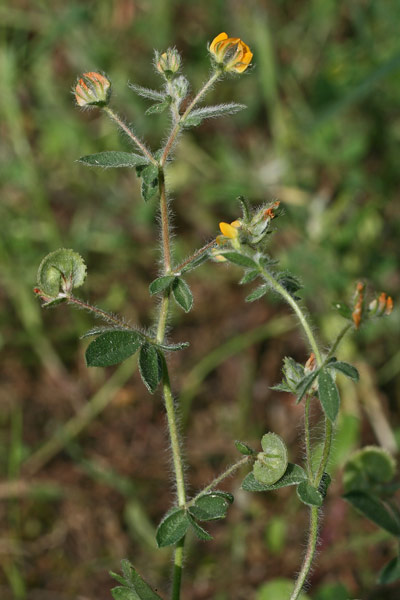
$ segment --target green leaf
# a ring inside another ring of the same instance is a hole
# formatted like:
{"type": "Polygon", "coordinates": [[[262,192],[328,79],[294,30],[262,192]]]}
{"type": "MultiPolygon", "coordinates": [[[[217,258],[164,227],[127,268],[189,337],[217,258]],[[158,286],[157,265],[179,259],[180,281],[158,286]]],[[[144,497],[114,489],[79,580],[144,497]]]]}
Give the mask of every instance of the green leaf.
{"type": "Polygon", "coordinates": [[[379,584],[384,585],[390,584],[400,580],[400,557],[398,556],[392,559],[389,563],[385,565],[380,574],[378,580],[379,584]]]}
{"type": "Polygon", "coordinates": [[[252,302],[259,299],[264,296],[267,292],[269,287],[265,284],[263,284],[248,295],[245,299],[246,302],[252,302]]]}
{"type": "Polygon", "coordinates": [[[302,288],[303,286],[298,278],[290,273],[282,272],[277,275],[277,280],[294,299],[299,299],[295,294],[298,290],[302,288]]]}
{"type": "Polygon", "coordinates": [[[242,490],[253,492],[272,491],[283,487],[296,485],[308,479],[304,470],[298,465],[289,462],[285,473],[282,478],[272,485],[266,485],[256,480],[252,472],[246,476],[242,484],[242,490]]]}
{"type": "Polygon", "coordinates": [[[159,181],[159,172],[158,165],[150,164],[142,169],[140,166],[137,170],[138,176],[140,176],[142,179],[141,193],[143,198],[146,202],[152,199],[159,191],[158,185],[159,181]]]}
{"type": "Polygon", "coordinates": [[[288,465],[288,458],[287,449],[285,444],[281,437],[271,432],[264,435],[261,441],[263,452],[259,453],[253,467],[253,473],[256,480],[265,485],[272,485],[281,479],[285,473],[288,465]]]}
{"type": "Polygon", "coordinates": [[[228,260],[234,264],[244,267],[255,269],[257,269],[257,265],[255,261],[250,257],[244,254],[238,252],[232,251],[221,251],[220,254],[224,256],[228,260]]]}
{"type": "MultiPolygon", "coordinates": [[[[122,588],[134,595],[128,596],[120,595],[121,600],[144,600],[160,600],[161,598],[143,579],[127,559],[121,561],[124,578],[111,572],[110,575],[119,581],[124,587],[122,588]]],[[[119,596],[117,593],[116,599],[119,600],[119,596]]],[[[119,588],[114,588],[115,590],[119,588]]]]}
{"type": "Polygon", "coordinates": [[[164,112],[164,110],[170,106],[171,102],[171,98],[168,96],[160,103],[155,104],[149,107],[145,112],[146,115],[157,114],[164,112]]]}
{"type": "Polygon", "coordinates": [[[225,498],[219,494],[211,492],[199,497],[192,508],[194,509],[193,516],[203,521],[216,520],[225,518],[229,504],[225,498]]]}
{"type": "Polygon", "coordinates": [[[352,317],[352,309],[346,304],[337,302],[333,304],[333,306],[338,312],[341,316],[347,319],[351,319],[352,317]]]}
{"type": "Polygon", "coordinates": [[[145,343],[141,348],[139,356],[139,370],[143,381],[150,393],[154,393],[158,386],[161,380],[163,371],[161,358],[155,346],[147,343],[145,343]]]}
{"type": "Polygon", "coordinates": [[[200,125],[203,119],[201,117],[194,115],[190,115],[184,119],[185,120],[181,122],[181,126],[185,128],[194,127],[200,125]]]}
{"type": "Polygon", "coordinates": [[[243,276],[239,282],[240,286],[245,284],[250,283],[256,279],[260,274],[261,273],[257,270],[250,270],[243,276]]]}
{"type": "Polygon", "coordinates": [[[207,118],[216,118],[218,117],[236,113],[247,107],[243,104],[231,103],[228,104],[224,104],[201,107],[192,111],[189,116],[185,121],[185,126],[187,126],[187,122],[193,120],[196,124],[200,124],[195,120],[200,119],[200,122],[207,118]]]}
{"type": "Polygon", "coordinates": [[[112,589],[111,588],[111,593],[114,600],[139,600],[140,598],[137,593],[133,590],[127,587],[118,586],[112,589]]]}
{"type": "Polygon", "coordinates": [[[122,362],[135,353],[143,342],[143,337],[139,332],[123,330],[111,330],[98,336],[88,347],[85,354],[87,367],[102,367],[111,366],[122,362]]]}
{"type": "Polygon", "coordinates": [[[190,513],[188,515],[188,519],[190,524],[194,531],[197,537],[203,541],[209,541],[213,539],[213,537],[203,528],[198,524],[190,513]]]}
{"type": "Polygon", "coordinates": [[[246,455],[251,455],[255,454],[255,451],[249,446],[245,443],[238,440],[237,440],[234,442],[237,449],[241,454],[246,455]]]}
{"type": "Polygon", "coordinates": [[[307,505],[320,507],[323,502],[323,498],[321,493],[307,481],[303,481],[298,485],[297,490],[297,494],[301,502],[307,505]]]}
{"type": "Polygon", "coordinates": [[[319,399],[325,414],[331,422],[335,421],[339,410],[340,402],[340,396],[335,382],[327,369],[325,368],[320,370],[318,377],[318,381],[319,399]]]}
{"type": "Polygon", "coordinates": [[[318,370],[309,373],[297,384],[296,389],[296,396],[297,394],[296,404],[299,404],[305,395],[311,387],[319,372],[318,370]]]}
{"type": "Polygon", "coordinates": [[[330,362],[326,365],[330,368],[334,369],[342,373],[347,377],[351,379],[356,382],[360,381],[359,380],[359,373],[357,369],[349,363],[335,360],[335,361],[330,362]]]}
{"type": "Polygon", "coordinates": [[[185,265],[182,268],[180,272],[182,274],[190,271],[196,268],[205,262],[210,258],[209,253],[205,251],[203,253],[196,257],[185,265]]]}
{"type": "Polygon", "coordinates": [[[318,487],[318,492],[322,495],[322,499],[326,497],[329,486],[331,483],[331,479],[330,475],[326,472],[324,472],[321,479],[320,483],[318,487]]]}
{"type": "Polygon", "coordinates": [[[371,491],[378,486],[389,482],[393,479],[396,473],[396,462],[392,455],[382,448],[375,446],[366,446],[352,454],[346,463],[343,476],[343,480],[345,492],[349,492],[353,490],[358,490],[371,491]]]}
{"type": "Polygon", "coordinates": [[[87,166],[94,166],[106,168],[135,167],[148,164],[148,159],[143,156],[134,153],[115,151],[106,151],[81,157],[77,160],[87,166]]]}
{"type": "Polygon", "coordinates": [[[363,491],[353,491],[343,495],[344,499],[351,503],[358,512],[362,513],[367,518],[383,529],[396,536],[400,536],[400,523],[386,505],[379,499],[363,491]]]}
{"type": "Polygon", "coordinates": [[[168,512],[163,519],[157,529],[156,539],[159,548],[176,544],[186,533],[189,525],[189,519],[185,509],[175,507],[168,512]]]}
{"type": "Polygon", "coordinates": [[[186,282],[183,279],[176,277],[173,283],[172,287],[172,291],[174,298],[177,303],[185,312],[189,312],[191,310],[193,303],[193,297],[190,289],[186,282]]]}
{"type": "Polygon", "coordinates": [[[171,286],[173,281],[174,281],[175,277],[174,275],[167,275],[158,278],[152,281],[149,287],[150,294],[153,295],[162,292],[166,290],[171,286]]]}
{"type": "Polygon", "coordinates": [[[48,254],[41,262],[37,274],[37,282],[40,289],[41,295],[48,296],[52,299],[57,299],[58,294],[69,294],[73,288],[79,287],[83,284],[86,277],[86,267],[85,263],[80,255],[71,249],[60,248],[48,254]]]}
{"type": "Polygon", "coordinates": [[[136,93],[141,96],[144,97],[148,98],[155,101],[161,101],[165,98],[165,94],[156,90],[140,86],[140,85],[129,83],[128,86],[130,88],[136,93]]]}

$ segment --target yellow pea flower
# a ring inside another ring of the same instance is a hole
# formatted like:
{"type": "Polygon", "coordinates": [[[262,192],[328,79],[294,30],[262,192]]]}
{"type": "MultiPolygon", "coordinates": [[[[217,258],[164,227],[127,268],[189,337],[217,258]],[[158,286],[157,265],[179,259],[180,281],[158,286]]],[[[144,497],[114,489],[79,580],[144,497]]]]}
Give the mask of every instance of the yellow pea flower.
{"type": "Polygon", "coordinates": [[[233,240],[237,238],[239,234],[238,229],[239,229],[241,225],[239,220],[235,220],[230,224],[223,222],[219,223],[219,227],[221,231],[221,232],[224,236],[233,240]]]}
{"type": "Polygon", "coordinates": [[[224,31],[214,38],[210,45],[209,50],[217,63],[223,66],[224,71],[242,73],[247,69],[251,62],[253,55],[248,45],[243,42],[240,38],[229,38],[227,34],[224,31]]]}

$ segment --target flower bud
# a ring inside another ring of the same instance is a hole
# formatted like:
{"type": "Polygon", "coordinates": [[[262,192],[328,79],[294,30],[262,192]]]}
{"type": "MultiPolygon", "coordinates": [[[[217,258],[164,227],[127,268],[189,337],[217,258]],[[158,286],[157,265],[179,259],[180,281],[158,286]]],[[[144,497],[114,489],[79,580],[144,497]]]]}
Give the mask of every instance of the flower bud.
{"type": "Polygon", "coordinates": [[[181,65],[181,58],[179,52],[174,48],[168,48],[166,52],[162,53],[161,55],[156,51],[156,57],[155,65],[157,70],[168,79],[173,75],[178,72],[181,65]]]}
{"type": "Polygon", "coordinates": [[[175,78],[168,85],[171,89],[171,95],[179,101],[182,101],[186,96],[188,92],[189,84],[187,79],[183,76],[179,76],[175,78]]]}
{"type": "Polygon", "coordinates": [[[75,88],[75,99],[79,107],[100,106],[104,106],[108,104],[111,96],[111,83],[108,78],[101,74],[96,72],[88,72],[83,74],[81,78],[78,81],[75,88]]]}
{"type": "Polygon", "coordinates": [[[223,32],[213,39],[208,50],[221,70],[227,72],[243,73],[250,65],[253,55],[248,46],[239,38],[229,38],[227,34],[223,32]]]}

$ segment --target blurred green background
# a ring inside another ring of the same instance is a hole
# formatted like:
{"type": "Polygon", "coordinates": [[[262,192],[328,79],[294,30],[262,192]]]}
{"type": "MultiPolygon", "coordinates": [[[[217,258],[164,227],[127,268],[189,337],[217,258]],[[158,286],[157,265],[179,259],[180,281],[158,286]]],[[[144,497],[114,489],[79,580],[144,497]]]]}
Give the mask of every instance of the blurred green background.
{"type": "MultiPolygon", "coordinates": [[[[175,249],[177,261],[216,235],[218,222],[238,217],[237,195],[246,195],[254,205],[278,198],[286,210],[272,241],[272,252],[306,284],[302,293],[325,345],[343,325],[331,303],[350,298],[359,279],[398,298],[400,284],[398,268],[400,225],[399,183],[400,97],[400,3],[393,0],[239,2],[235,0],[204,2],[171,0],[17,1],[0,3],[0,182],[2,187],[0,209],[0,377],[0,598],[30,600],[108,599],[112,583],[108,575],[125,556],[165,595],[170,567],[170,549],[155,551],[154,528],[173,500],[165,421],[160,396],[149,397],[130,361],[113,370],[86,369],[83,358],[87,342],[78,338],[94,324],[90,315],[63,306],[43,311],[32,292],[41,257],[58,247],[73,248],[85,257],[90,273],[80,296],[145,326],[151,324],[157,305],[149,303],[147,285],[157,275],[159,242],[155,205],[143,202],[133,170],[91,170],[74,161],[82,155],[105,150],[130,150],[128,142],[97,111],[77,112],[70,92],[77,75],[87,70],[104,70],[113,81],[113,105],[156,150],[165,136],[168,116],[143,116],[148,104],[126,87],[128,81],[151,87],[160,85],[152,66],[153,50],[175,45],[184,56],[184,70],[195,92],[210,72],[206,46],[221,30],[243,39],[254,51],[254,71],[219,83],[208,97],[209,102],[243,102],[248,108],[234,117],[208,121],[183,136],[167,176],[174,203],[175,249]]],[[[172,339],[190,341],[190,349],[171,357],[174,389],[181,394],[189,489],[195,493],[238,456],[232,441],[238,437],[256,445],[264,431],[274,430],[285,438],[293,461],[302,459],[301,410],[289,396],[268,389],[278,381],[282,358],[289,354],[304,363],[308,352],[287,308],[273,297],[245,306],[246,290],[237,286],[240,269],[208,263],[188,277],[196,299],[190,315],[174,310],[172,339]]],[[[316,600],[398,599],[399,586],[378,588],[375,575],[396,550],[391,539],[351,510],[341,499],[341,467],[352,450],[364,444],[379,444],[396,454],[400,431],[400,389],[399,309],[390,317],[370,324],[344,342],[340,357],[355,361],[363,378],[358,386],[342,381],[343,409],[332,464],[335,481],[330,490],[321,531],[321,554],[311,577],[310,597],[316,600]]],[[[242,493],[238,476],[224,484],[237,497],[227,522],[212,524],[213,544],[189,538],[183,596],[186,600],[279,597],[261,585],[276,577],[291,578],[299,567],[308,517],[290,488],[268,496],[242,493]]]]}

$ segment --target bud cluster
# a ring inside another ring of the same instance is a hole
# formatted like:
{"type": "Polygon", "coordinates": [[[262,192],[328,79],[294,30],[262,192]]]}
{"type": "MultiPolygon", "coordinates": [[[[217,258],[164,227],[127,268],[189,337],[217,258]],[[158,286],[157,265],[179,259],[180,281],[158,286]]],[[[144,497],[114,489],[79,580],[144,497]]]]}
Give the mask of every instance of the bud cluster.
{"type": "Polygon", "coordinates": [[[393,299],[384,292],[383,292],[366,306],[365,295],[365,284],[360,282],[356,286],[356,292],[353,306],[352,319],[356,329],[358,329],[363,321],[370,317],[381,317],[386,315],[390,315],[393,309],[393,299]]]}
{"type": "Polygon", "coordinates": [[[109,103],[111,95],[111,81],[105,76],[96,72],[88,72],[83,74],[81,78],[79,78],[74,91],[76,101],[79,106],[84,108],[92,106],[105,106],[109,103]]]}

